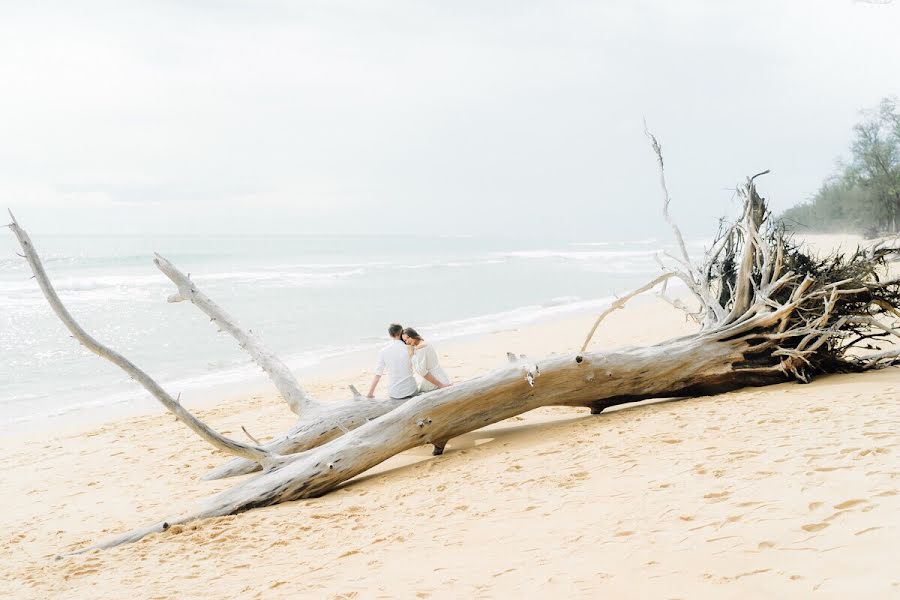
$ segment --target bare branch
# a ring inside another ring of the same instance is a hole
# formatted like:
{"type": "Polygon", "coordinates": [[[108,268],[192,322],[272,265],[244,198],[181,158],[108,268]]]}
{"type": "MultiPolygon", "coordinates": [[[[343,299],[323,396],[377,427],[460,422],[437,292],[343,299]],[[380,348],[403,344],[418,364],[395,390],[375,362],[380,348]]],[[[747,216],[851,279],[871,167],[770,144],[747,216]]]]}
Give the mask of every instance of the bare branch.
{"type": "Polygon", "coordinates": [[[155,265],[178,287],[178,294],[169,297],[168,302],[177,302],[185,299],[189,300],[213,321],[223,331],[228,332],[266,373],[294,413],[299,415],[305,410],[311,410],[314,400],[305,393],[291,371],[275,354],[265,347],[259,337],[251,332],[245,332],[230,315],[199,290],[195,283],[186,276],[169,261],[156,253],[154,260],[155,265]]]}
{"type": "Polygon", "coordinates": [[[621,308],[632,298],[651,289],[660,283],[676,275],[672,271],[661,275],[650,282],[639,288],[614,301],[606,310],[599,315],[589,332],[581,348],[581,352],[584,352],[601,321],[609,314],[621,308]]]}
{"type": "Polygon", "coordinates": [[[215,431],[194,416],[172,397],[147,374],[122,355],[99,342],[84,330],[75,320],[63,304],[48,278],[38,255],[27,233],[14,221],[11,228],[16,236],[43,294],[48,301],[53,311],[71,333],[73,337],[89,350],[119,367],[140,384],[166,408],[198,435],[216,448],[234,455],[254,461],[264,466],[274,465],[280,458],[258,447],[245,445],[225,437],[215,431]]]}
{"type": "Polygon", "coordinates": [[[660,183],[663,193],[663,216],[672,229],[679,246],[684,262],[689,265],[692,263],[688,253],[680,230],[670,216],[668,208],[671,201],[666,182],[663,155],[662,157],[661,147],[657,139],[649,130],[645,119],[644,124],[644,134],[650,139],[652,147],[657,159],[659,169],[660,183]]]}
{"type": "Polygon", "coordinates": [[[856,317],[850,320],[855,323],[866,324],[884,331],[900,339],[900,331],[882,323],[874,318],[868,317],[856,317]]]}
{"type": "Polygon", "coordinates": [[[261,445],[259,441],[255,437],[250,434],[246,428],[242,425],[241,428],[244,433],[255,445],[259,446],[261,445]]]}

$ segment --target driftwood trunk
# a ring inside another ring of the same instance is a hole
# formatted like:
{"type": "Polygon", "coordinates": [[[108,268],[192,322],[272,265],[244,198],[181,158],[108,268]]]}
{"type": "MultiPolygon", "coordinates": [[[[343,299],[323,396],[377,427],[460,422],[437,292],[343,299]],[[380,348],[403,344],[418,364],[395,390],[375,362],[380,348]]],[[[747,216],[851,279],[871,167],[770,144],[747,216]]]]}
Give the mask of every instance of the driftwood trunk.
{"type": "MultiPolygon", "coordinates": [[[[404,400],[359,398],[354,400],[333,402],[321,407],[328,418],[314,415],[310,417],[303,415],[289,431],[260,446],[266,451],[281,455],[295,454],[324,444],[344,434],[343,430],[336,425],[340,422],[346,430],[353,430],[393,410],[405,402],[404,400]]],[[[231,460],[207,473],[202,479],[213,480],[243,475],[260,470],[260,464],[253,460],[238,457],[231,460]]]]}
{"type": "Polygon", "coordinates": [[[207,479],[263,471],[210,498],[200,510],[138,529],[97,546],[105,548],[132,541],[175,524],[320,495],[406,449],[431,443],[439,454],[451,438],[542,406],[584,406],[596,414],[613,405],[647,399],[715,394],[747,386],[759,386],[794,380],[805,382],[820,373],[866,370],[895,363],[899,352],[894,349],[861,355],[856,350],[900,335],[891,319],[900,315],[900,281],[883,279],[884,260],[896,250],[859,251],[851,256],[815,259],[785,240],[777,228],[767,224],[767,210],[750,177],[743,191],[743,216],[720,232],[701,265],[694,265],[668,212],[669,199],[659,143],[648,133],[659,164],[665,217],[674,230],[681,255],[659,257],[664,274],[614,303],[598,317],[579,353],[531,361],[510,356],[512,363],[489,374],[401,402],[364,400],[352,386],[353,399],[329,404],[319,403],[304,392],[288,368],[251,333],[246,332],[170,263],[158,255],[155,262],[180,290],[172,300],[190,300],[242,346],[268,375],[299,419],[295,428],[266,444],[246,444],[223,437],[191,414],[138,367],[85,332],[61,304],[27,235],[14,220],[10,225],[50,305],[79,342],[125,370],[206,442],[238,458],[208,474],[207,479]],[[638,293],[666,283],[674,277],[682,280],[697,301],[694,311],[673,301],[698,323],[698,333],[652,346],[601,352],[588,352],[591,336],[604,317],[638,293]]]}
{"type": "Polygon", "coordinates": [[[600,410],[609,406],[651,398],[663,398],[719,393],[747,386],[758,386],[787,381],[785,373],[771,370],[739,369],[734,366],[744,361],[751,344],[744,340],[719,341],[688,337],[645,348],[626,348],[610,353],[571,354],[538,362],[540,374],[532,388],[520,367],[511,366],[475,379],[417,397],[340,437],[296,455],[296,459],[277,469],[249,479],[211,498],[198,512],[175,517],[101,544],[101,548],[132,541],[156,531],[162,531],[172,525],[202,518],[239,513],[254,508],[294,500],[319,496],[402,451],[425,444],[441,447],[451,438],[540,407],[549,406],[580,406],[600,410]]]}

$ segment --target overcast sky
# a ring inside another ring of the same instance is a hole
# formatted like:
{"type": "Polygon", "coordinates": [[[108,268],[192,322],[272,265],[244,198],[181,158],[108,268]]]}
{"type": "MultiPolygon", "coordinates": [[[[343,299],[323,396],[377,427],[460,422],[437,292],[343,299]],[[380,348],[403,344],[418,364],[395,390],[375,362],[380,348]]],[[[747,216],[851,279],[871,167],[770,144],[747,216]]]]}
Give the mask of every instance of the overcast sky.
{"type": "Polygon", "coordinates": [[[734,211],[731,189],[748,174],[771,168],[759,186],[777,211],[810,197],[846,149],[858,111],[900,91],[900,3],[874,4],[844,0],[721,0],[554,2],[211,1],[3,2],[0,16],[0,204],[11,207],[32,233],[157,232],[418,233],[554,232],[583,239],[645,237],[663,233],[656,166],[642,133],[644,117],[664,145],[675,217],[689,234],[713,229],[716,216],[734,211]]]}

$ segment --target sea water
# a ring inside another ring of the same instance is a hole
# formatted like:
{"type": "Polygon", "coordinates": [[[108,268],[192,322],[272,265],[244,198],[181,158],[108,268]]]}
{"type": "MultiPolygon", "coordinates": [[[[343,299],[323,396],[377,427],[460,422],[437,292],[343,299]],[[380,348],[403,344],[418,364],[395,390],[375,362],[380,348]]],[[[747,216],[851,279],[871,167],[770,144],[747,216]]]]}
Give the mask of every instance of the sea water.
{"type": "MultiPolygon", "coordinates": [[[[152,264],[153,252],[159,252],[192,277],[198,287],[262,340],[295,370],[313,367],[318,360],[360,350],[375,350],[386,341],[386,328],[392,321],[415,327],[426,338],[438,340],[508,328],[566,312],[601,309],[612,297],[646,282],[659,271],[654,255],[668,245],[652,240],[568,240],[551,238],[374,236],[201,236],[135,235],[71,236],[32,234],[33,241],[64,304],[87,331],[140,366],[173,394],[247,381],[259,372],[235,343],[189,303],[167,304],[176,287],[152,264]]],[[[146,408],[154,402],[127,375],[79,345],[51,311],[11,235],[0,238],[0,433],[59,422],[67,417],[103,412],[105,407],[132,402],[141,395],[146,408]]]]}

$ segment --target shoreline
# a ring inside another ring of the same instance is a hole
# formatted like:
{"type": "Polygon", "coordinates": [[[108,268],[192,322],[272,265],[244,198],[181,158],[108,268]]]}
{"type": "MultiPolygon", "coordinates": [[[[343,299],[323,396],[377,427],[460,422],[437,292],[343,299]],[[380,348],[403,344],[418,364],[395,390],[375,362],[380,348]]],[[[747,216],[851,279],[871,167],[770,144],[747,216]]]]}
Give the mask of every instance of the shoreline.
{"type": "MultiPolygon", "coordinates": [[[[72,435],[118,422],[168,414],[155,398],[135,383],[127,399],[51,419],[49,426],[44,426],[39,419],[10,425],[7,430],[0,430],[0,439],[10,444],[27,439],[42,431],[60,435],[72,435]]],[[[309,391],[317,390],[325,401],[349,398],[348,386],[353,383],[363,394],[370,384],[379,348],[388,341],[386,336],[384,341],[326,357],[314,364],[292,369],[301,385],[309,391]]],[[[485,346],[498,349],[494,367],[504,366],[507,350],[500,351],[504,339],[534,327],[547,332],[557,326],[567,327],[571,324],[584,323],[585,336],[593,320],[613,300],[604,297],[579,303],[591,305],[572,310],[540,314],[524,323],[502,323],[492,330],[475,333],[466,333],[434,341],[441,354],[465,354],[469,348],[485,346]]],[[[261,398],[277,403],[282,403],[275,388],[263,374],[250,378],[207,386],[201,390],[191,386],[183,398],[184,405],[192,411],[205,412],[224,406],[233,406],[261,398]]],[[[458,381],[482,374],[492,369],[466,370],[464,376],[447,370],[451,380],[458,381]]],[[[633,299],[629,304],[639,305],[656,301],[650,294],[644,294],[633,299]]],[[[573,338],[566,351],[575,351],[582,341],[573,338]]],[[[375,395],[386,393],[386,385],[383,381],[375,395]]],[[[544,355],[563,351],[556,348],[545,350],[544,355]]],[[[282,402],[288,415],[293,415],[282,402]]],[[[251,362],[247,368],[257,368],[251,362]]],[[[162,382],[164,388],[172,386],[162,382]]]]}
{"type": "MultiPolygon", "coordinates": [[[[5,423],[0,430],[0,440],[29,434],[48,425],[53,429],[63,429],[107,422],[112,420],[149,414],[160,404],[135,382],[132,390],[58,409],[52,413],[19,418],[5,423]]],[[[612,301],[615,297],[605,296],[592,299],[583,299],[572,302],[520,307],[512,310],[460,319],[429,327],[429,329],[447,332],[450,325],[463,324],[462,332],[433,338],[439,344],[463,343],[496,333],[560,319],[565,320],[600,311],[612,301]],[[496,315],[501,318],[495,325],[488,325],[488,319],[496,315]],[[479,323],[479,327],[465,326],[475,322],[479,323]]],[[[182,392],[187,407],[207,408],[224,399],[240,396],[275,394],[273,386],[250,359],[246,358],[246,364],[227,371],[205,373],[172,381],[157,380],[165,389],[182,392]]],[[[363,364],[374,363],[378,350],[387,340],[386,336],[384,341],[348,344],[344,348],[324,347],[281,357],[302,382],[309,377],[328,377],[336,371],[342,370],[341,363],[356,365],[361,369],[363,364]],[[321,358],[309,358],[318,352],[325,355],[321,358]]],[[[210,330],[209,335],[215,335],[215,330],[210,330]]]]}

